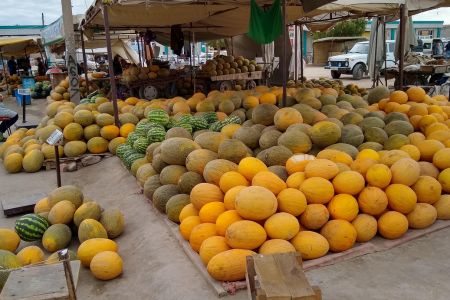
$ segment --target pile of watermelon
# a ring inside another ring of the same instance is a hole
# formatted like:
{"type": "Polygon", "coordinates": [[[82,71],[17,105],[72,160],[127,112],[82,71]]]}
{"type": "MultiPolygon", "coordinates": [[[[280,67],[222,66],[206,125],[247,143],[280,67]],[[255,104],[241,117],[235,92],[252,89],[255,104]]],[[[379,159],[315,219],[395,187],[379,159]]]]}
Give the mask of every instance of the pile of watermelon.
{"type": "Polygon", "coordinates": [[[148,146],[152,144],[164,141],[168,130],[172,128],[183,128],[190,134],[202,130],[208,130],[219,132],[225,126],[229,124],[241,124],[241,119],[237,116],[231,116],[219,121],[216,112],[206,112],[200,116],[184,115],[177,119],[170,117],[168,113],[162,109],[157,108],[149,111],[146,118],[140,120],[136,126],[135,131],[128,135],[126,143],[118,146],[116,154],[122,161],[127,168],[130,168],[133,162],[144,157],[148,146]]]}
{"type": "Polygon", "coordinates": [[[51,89],[52,89],[50,81],[43,81],[41,82],[36,82],[34,86],[34,87],[31,88],[31,96],[34,100],[35,99],[45,98],[50,95],[51,89]]]}

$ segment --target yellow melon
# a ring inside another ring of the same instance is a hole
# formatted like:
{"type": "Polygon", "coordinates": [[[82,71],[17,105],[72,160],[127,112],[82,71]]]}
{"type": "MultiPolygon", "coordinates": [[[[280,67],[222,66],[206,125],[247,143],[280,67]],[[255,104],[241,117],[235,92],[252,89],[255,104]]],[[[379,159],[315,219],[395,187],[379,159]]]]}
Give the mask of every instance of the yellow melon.
{"type": "Polygon", "coordinates": [[[231,171],[224,173],[221,177],[219,183],[221,190],[225,193],[232,188],[236,186],[248,186],[249,184],[248,180],[242,175],[239,173],[235,171],[231,171]]]}
{"type": "Polygon", "coordinates": [[[388,204],[388,200],[387,196],[383,190],[377,187],[369,186],[362,190],[358,197],[358,205],[362,212],[373,216],[377,216],[386,210],[388,204]]]}
{"type": "Polygon", "coordinates": [[[437,218],[441,220],[450,220],[450,195],[442,195],[438,201],[433,204],[437,211],[437,218]]]}
{"type": "MultiPolygon", "coordinates": [[[[194,251],[199,252],[201,244],[205,240],[209,237],[217,235],[216,230],[216,225],[212,223],[202,223],[192,228],[192,230],[189,237],[189,242],[191,246],[191,247],[194,251]]],[[[190,217],[183,222],[186,222],[189,218],[193,218],[195,217],[190,217]]]]}
{"type": "Polygon", "coordinates": [[[359,173],[355,171],[345,171],[340,173],[333,179],[333,183],[334,189],[336,193],[340,193],[354,195],[358,194],[364,187],[365,183],[364,177],[359,173]]]}
{"type": "Polygon", "coordinates": [[[22,265],[24,266],[32,264],[36,264],[44,261],[45,259],[45,255],[43,251],[37,246],[27,246],[17,253],[17,256],[21,262],[22,265]]]}
{"type": "Polygon", "coordinates": [[[292,188],[299,189],[300,186],[306,178],[304,172],[296,172],[294,173],[290,174],[286,181],[286,184],[288,188],[292,188]]]}
{"type": "Polygon", "coordinates": [[[304,212],[306,208],[307,204],[306,197],[302,192],[297,189],[291,188],[287,188],[279,193],[277,196],[278,204],[278,210],[281,212],[285,212],[290,214],[294,216],[298,216],[304,212]]]}
{"type": "Polygon", "coordinates": [[[238,249],[246,249],[250,250],[255,249],[261,246],[266,240],[267,236],[266,232],[262,226],[255,222],[246,220],[242,220],[233,223],[228,227],[225,234],[225,238],[227,243],[231,248],[238,249]]]}
{"type": "Polygon", "coordinates": [[[281,179],[275,174],[269,171],[264,171],[257,173],[252,179],[252,185],[255,186],[260,186],[265,188],[269,190],[276,195],[287,187],[285,182],[281,179]]]}
{"type": "Polygon", "coordinates": [[[326,238],[329,244],[331,251],[336,252],[341,252],[350,249],[354,244],[356,240],[357,236],[357,232],[354,226],[349,222],[345,220],[331,220],[324,225],[321,229],[320,234],[326,238]]]}
{"type": "Polygon", "coordinates": [[[11,252],[15,252],[20,243],[20,238],[17,233],[13,230],[5,228],[0,228],[0,249],[2,250],[6,250],[11,252]]]}
{"type": "Polygon", "coordinates": [[[201,221],[199,216],[188,216],[190,217],[186,217],[183,221],[181,221],[179,228],[181,234],[185,240],[189,240],[192,229],[198,225],[201,224],[201,221]]]}
{"type": "Polygon", "coordinates": [[[211,202],[207,203],[199,210],[199,214],[198,214],[202,223],[216,223],[216,221],[219,215],[225,212],[225,207],[223,202],[219,202],[215,201],[216,202],[211,202]]]}
{"type": "Polygon", "coordinates": [[[109,239],[103,238],[94,238],[85,241],[79,245],[77,252],[77,257],[81,262],[82,266],[89,267],[92,260],[94,256],[101,252],[106,251],[111,251],[118,252],[118,245],[113,241],[109,239]]]}
{"type": "Polygon", "coordinates": [[[222,202],[224,196],[220,188],[213,184],[207,183],[200,183],[194,187],[191,191],[190,196],[191,202],[195,208],[200,209],[207,203],[217,201],[222,202]]]}
{"type": "Polygon", "coordinates": [[[377,220],[373,216],[366,214],[360,214],[353,220],[352,224],[355,228],[357,233],[357,242],[367,242],[373,238],[376,235],[377,231],[377,220]]]}
{"type": "Polygon", "coordinates": [[[192,203],[189,203],[182,208],[180,212],[179,217],[180,222],[181,222],[186,218],[190,216],[198,216],[199,211],[196,209],[192,203]]]}
{"type": "Polygon", "coordinates": [[[227,210],[219,215],[216,220],[216,226],[217,234],[221,236],[225,236],[226,231],[229,226],[235,222],[242,220],[242,219],[239,215],[236,210],[227,210]]]}
{"type": "Polygon", "coordinates": [[[396,239],[401,237],[407,232],[408,228],[408,220],[405,215],[395,211],[388,211],[381,216],[378,220],[378,231],[384,238],[391,239],[396,239]]]}
{"type": "Polygon", "coordinates": [[[207,270],[210,275],[215,279],[221,281],[234,281],[241,280],[245,279],[246,269],[246,257],[249,256],[255,255],[256,253],[250,250],[242,249],[231,249],[220,253],[211,258],[207,266],[207,270]]]}
{"type": "Polygon", "coordinates": [[[225,251],[230,250],[230,248],[227,244],[225,238],[222,236],[213,236],[208,238],[203,241],[200,247],[199,254],[200,258],[205,265],[207,265],[210,260],[216,255],[225,251]]]}
{"type": "Polygon", "coordinates": [[[441,185],[438,180],[432,177],[428,176],[420,176],[416,183],[412,187],[417,196],[417,202],[421,203],[425,203],[432,204],[439,200],[441,196],[442,189],[441,185]]]}
{"type": "Polygon", "coordinates": [[[312,177],[319,177],[327,179],[331,179],[336,176],[339,172],[339,170],[336,164],[330,160],[326,159],[314,159],[316,160],[312,160],[306,165],[305,170],[305,174],[307,178],[312,177]]]}
{"type": "Polygon", "coordinates": [[[309,204],[301,215],[299,220],[302,226],[306,228],[311,230],[315,230],[319,229],[328,221],[329,217],[329,212],[326,206],[319,204],[309,204]]]}
{"type": "Polygon", "coordinates": [[[358,214],[359,210],[357,201],[352,195],[346,194],[341,194],[334,196],[332,200],[328,204],[328,209],[330,214],[333,219],[341,219],[346,220],[350,222],[354,220],[358,214]]]}
{"type": "Polygon", "coordinates": [[[296,252],[296,250],[294,246],[288,241],[280,239],[271,239],[266,241],[260,246],[259,250],[259,254],[266,255],[278,253],[296,252]]]}
{"type": "Polygon", "coordinates": [[[114,251],[104,251],[100,252],[93,257],[90,264],[90,268],[91,272],[95,278],[102,280],[109,280],[113,279],[117,277],[122,273],[123,269],[123,262],[121,257],[114,251]]]}
{"type": "Polygon", "coordinates": [[[411,158],[403,158],[394,163],[391,167],[392,178],[391,182],[394,183],[403,184],[409,186],[413,185],[418,179],[420,175],[420,165],[416,161],[411,158]]]}
{"type": "Polygon", "coordinates": [[[392,174],[390,168],[383,164],[375,164],[368,169],[366,173],[366,180],[369,185],[381,188],[383,188],[387,187],[390,183],[392,178],[392,174]]]}
{"type": "Polygon", "coordinates": [[[427,203],[417,203],[415,209],[407,215],[408,223],[410,228],[419,229],[426,228],[430,226],[436,221],[437,217],[437,212],[436,208],[432,205],[427,203]]]}
{"type": "Polygon", "coordinates": [[[300,189],[304,194],[308,203],[312,203],[325,204],[329,202],[334,195],[334,188],[332,183],[325,179],[321,177],[312,177],[307,179],[300,185],[300,189]]]}
{"type": "Polygon", "coordinates": [[[263,187],[257,186],[251,186],[243,189],[237,194],[235,201],[235,207],[239,215],[244,218],[250,220],[258,221],[266,219],[275,213],[277,209],[278,204],[277,199],[273,193],[269,190],[263,187]]]}
{"type": "Polygon", "coordinates": [[[266,220],[264,224],[264,228],[268,236],[272,239],[280,239],[289,240],[293,238],[297,234],[300,229],[299,221],[293,215],[284,212],[280,212],[273,215],[266,220]]]}
{"type": "Polygon", "coordinates": [[[224,204],[226,209],[229,210],[234,210],[235,208],[235,200],[237,195],[240,191],[246,187],[247,186],[237,186],[230,189],[225,193],[224,200],[224,204]]]}

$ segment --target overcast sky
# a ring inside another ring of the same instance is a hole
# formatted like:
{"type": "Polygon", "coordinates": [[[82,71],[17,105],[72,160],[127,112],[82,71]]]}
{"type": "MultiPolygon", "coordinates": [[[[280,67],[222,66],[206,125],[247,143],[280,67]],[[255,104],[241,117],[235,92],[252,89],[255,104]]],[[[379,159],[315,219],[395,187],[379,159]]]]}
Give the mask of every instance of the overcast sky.
{"type": "MultiPolygon", "coordinates": [[[[15,25],[19,24],[24,25],[32,25],[41,23],[41,13],[44,12],[46,25],[54,21],[61,16],[61,0],[47,0],[43,1],[29,0],[1,0],[0,19],[0,25],[15,25]]],[[[444,20],[444,24],[450,24],[450,8],[442,8],[426,12],[413,17],[416,20],[444,20]]],[[[93,1],[94,0],[72,0],[73,14],[83,14],[93,1]]]]}

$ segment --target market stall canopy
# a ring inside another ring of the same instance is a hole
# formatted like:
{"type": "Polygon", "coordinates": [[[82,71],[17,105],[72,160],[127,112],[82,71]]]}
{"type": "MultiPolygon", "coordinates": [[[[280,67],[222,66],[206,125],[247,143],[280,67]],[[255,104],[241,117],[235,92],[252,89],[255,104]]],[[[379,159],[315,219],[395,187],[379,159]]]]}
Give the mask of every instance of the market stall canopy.
{"type": "MultiPolygon", "coordinates": [[[[126,60],[131,63],[138,64],[139,62],[139,57],[135,50],[133,50],[124,40],[118,39],[114,39],[116,40],[111,40],[111,45],[113,58],[116,54],[120,56],[126,60]]],[[[98,54],[103,53],[107,53],[106,46],[106,40],[92,40],[90,41],[86,41],[85,48],[88,49],[92,49],[94,53],[98,54]]]]}
{"type": "MultiPolygon", "coordinates": [[[[198,40],[200,40],[200,35],[204,40],[225,37],[230,37],[246,33],[248,30],[248,25],[250,14],[250,1],[246,0],[231,1],[225,0],[198,2],[182,0],[160,1],[130,1],[120,0],[108,7],[110,29],[116,29],[125,28],[138,30],[150,29],[156,32],[170,32],[170,26],[175,25],[182,25],[183,31],[187,31],[199,33],[198,40]]],[[[97,0],[87,11],[86,16],[81,25],[84,29],[88,28],[99,29],[103,28],[104,23],[103,16],[100,12],[101,6],[101,1],[97,0]]],[[[288,23],[291,23],[304,14],[303,9],[299,0],[287,1],[286,18],[288,23]]],[[[269,0],[257,0],[258,5],[265,6],[271,5],[273,1],[269,0]]]]}
{"type": "Polygon", "coordinates": [[[4,57],[28,55],[34,53],[39,53],[39,47],[36,38],[30,37],[12,37],[10,38],[0,38],[0,51],[4,57]]]}

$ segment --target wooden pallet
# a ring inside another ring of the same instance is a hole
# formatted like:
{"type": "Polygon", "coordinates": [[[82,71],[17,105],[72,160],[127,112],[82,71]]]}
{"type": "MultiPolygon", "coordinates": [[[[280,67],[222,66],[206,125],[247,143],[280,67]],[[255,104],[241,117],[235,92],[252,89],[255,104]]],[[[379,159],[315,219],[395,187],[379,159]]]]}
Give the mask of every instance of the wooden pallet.
{"type": "Polygon", "coordinates": [[[321,300],[321,292],[319,288],[314,288],[310,286],[303,271],[301,255],[298,253],[291,252],[289,253],[279,253],[271,255],[256,255],[247,257],[247,271],[246,276],[248,297],[251,300],[321,300]]]}
{"type": "MultiPolygon", "coordinates": [[[[75,171],[89,165],[100,162],[104,158],[112,157],[114,154],[107,152],[106,153],[94,154],[90,154],[90,153],[75,157],[66,157],[60,158],[60,164],[62,165],[75,164],[75,171]]],[[[48,159],[44,161],[43,166],[47,170],[56,169],[56,163],[55,159],[48,159]]],[[[69,171],[74,171],[73,169],[69,171]]]]}

